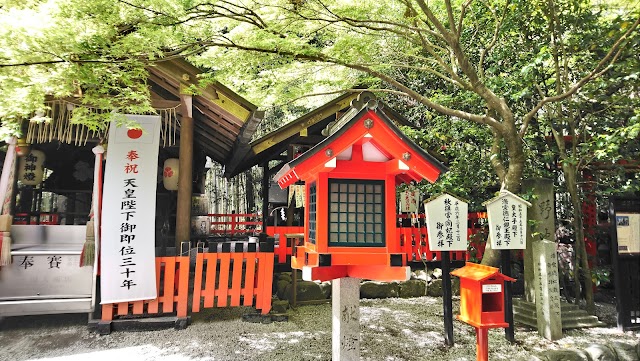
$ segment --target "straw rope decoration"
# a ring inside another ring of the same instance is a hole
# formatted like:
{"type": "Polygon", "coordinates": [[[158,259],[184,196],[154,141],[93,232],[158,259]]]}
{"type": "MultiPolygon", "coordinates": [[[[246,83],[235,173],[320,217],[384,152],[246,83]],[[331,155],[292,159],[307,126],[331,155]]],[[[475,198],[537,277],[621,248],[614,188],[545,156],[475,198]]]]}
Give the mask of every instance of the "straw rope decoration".
{"type": "MultiPolygon", "coordinates": [[[[26,141],[31,144],[51,142],[57,140],[61,142],[78,146],[85,146],[90,139],[106,139],[108,134],[108,126],[103,130],[94,130],[82,124],[71,124],[73,108],[78,107],[82,107],[88,109],[94,113],[102,114],[106,112],[105,110],[74,103],[63,100],[46,101],[47,109],[43,117],[49,120],[44,121],[30,121],[28,127],[26,137],[26,141]]],[[[179,123],[177,113],[178,106],[170,108],[156,109],[158,115],[160,115],[162,123],[160,131],[161,142],[163,147],[167,147],[175,145],[179,123]]]]}

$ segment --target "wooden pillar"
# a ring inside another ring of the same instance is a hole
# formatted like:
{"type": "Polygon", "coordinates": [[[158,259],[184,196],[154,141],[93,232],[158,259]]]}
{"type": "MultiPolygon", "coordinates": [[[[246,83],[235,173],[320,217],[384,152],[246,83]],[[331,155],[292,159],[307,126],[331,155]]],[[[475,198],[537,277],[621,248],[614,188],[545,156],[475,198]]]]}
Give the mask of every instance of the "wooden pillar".
{"type": "Polygon", "coordinates": [[[192,116],[192,97],[188,95],[181,95],[181,102],[182,112],[180,128],[179,155],[179,169],[177,197],[176,226],[176,233],[175,237],[176,253],[180,253],[180,244],[185,241],[190,241],[190,235],[191,202],[192,192],[192,176],[193,154],[193,138],[194,126],[192,116]]]}
{"type": "Polygon", "coordinates": [[[262,210],[262,232],[266,233],[268,224],[267,219],[269,215],[269,209],[268,205],[269,203],[269,184],[270,186],[269,178],[270,180],[268,161],[262,164],[263,171],[262,186],[262,195],[263,199],[262,210]]]}
{"type": "MultiPolygon", "coordinates": [[[[293,226],[293,220],[296,206],[295,201],[295,199],[292,199],[292,203],[288,203],[287,205],[286,214],[286,226],[293,226]]],[[[287,152],[287,160],[288,162],[294,159],[294,157],[293,146],[289,146],[287,152]]]]}

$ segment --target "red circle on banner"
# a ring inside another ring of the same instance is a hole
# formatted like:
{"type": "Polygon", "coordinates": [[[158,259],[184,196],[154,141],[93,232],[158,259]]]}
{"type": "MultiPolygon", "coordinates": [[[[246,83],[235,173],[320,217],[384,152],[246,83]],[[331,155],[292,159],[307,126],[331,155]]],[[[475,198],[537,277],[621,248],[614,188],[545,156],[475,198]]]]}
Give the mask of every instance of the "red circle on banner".
{"type": "Polygon", "coordinates": [[[140,129],[129,129],[127,132],[127,136],[132,139],[137,139],[141,137],[142,135],[142,130],[140,129]]]}

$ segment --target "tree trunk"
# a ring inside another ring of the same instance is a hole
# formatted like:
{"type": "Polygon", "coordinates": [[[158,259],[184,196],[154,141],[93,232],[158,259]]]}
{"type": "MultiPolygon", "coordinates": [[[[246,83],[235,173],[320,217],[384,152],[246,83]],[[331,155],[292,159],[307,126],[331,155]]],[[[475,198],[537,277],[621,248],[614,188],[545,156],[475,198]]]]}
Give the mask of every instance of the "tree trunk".
{"type": "MultiPolygon", "coordinates": [[[[501,188],[510,192],[517,194],[520,190],[525,160],[522,141],[512,121],[505,123],[505,131],[501,134],[494,133],[494,137],[501,137],[507,149],[508,159],[508,166],[505,173],[495,167],[496,162],[492,162],[499,177],[502,184],[501,188]]],[[[500,251],[492,249],[490,245],[490,241],[488,238],[481,264],[497,267],[500,265],[500,251]]],[[[498,166],[503,164],[501,161],[498,166]]]]}
{"type": "Polygon", "coordinates": [[[589,267],[584,238],[584,232],[582,208],[581,199],[578,191],[577,172],[576,165],[563,162],[562,168],[565,175],[566,186],[570,194],[574,213],[573,223],[575,232],[575,251],[576,259],[574,269],[574,278],[575,282],[574,294],[576,298],[576,303],[578,303],[580,298],[580,287],[581,285],[580,278],[581,273],[584,278],[586,309],[590,314],[595,314],[595,307],[593,297],[593,288],[590,268],[589,267]]]}

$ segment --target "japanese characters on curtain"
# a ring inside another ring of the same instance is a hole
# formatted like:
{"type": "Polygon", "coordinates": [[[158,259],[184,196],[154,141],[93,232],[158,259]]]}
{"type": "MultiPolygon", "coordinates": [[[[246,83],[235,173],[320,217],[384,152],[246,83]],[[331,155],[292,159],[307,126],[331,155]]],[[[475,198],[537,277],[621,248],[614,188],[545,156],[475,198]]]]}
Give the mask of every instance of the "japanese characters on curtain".
{"type": "Polygon", "coordinates": [[[118,127],[113,122],[110,127],[103,196],[101,237],[101,292],[103,304],[150,299],[157,298],[155,267],[155,210],[160,120],[159,116],[126,115],[127,117],[138,122],[143,130],[118,127]]]}
{"type": "Polygon", "coordinates": [[[288,192],[288,205],[291,206],[293,198],[295,200],[295,208],[301,208],[305,206],[305,185],[290,185],[288,192]]]}

